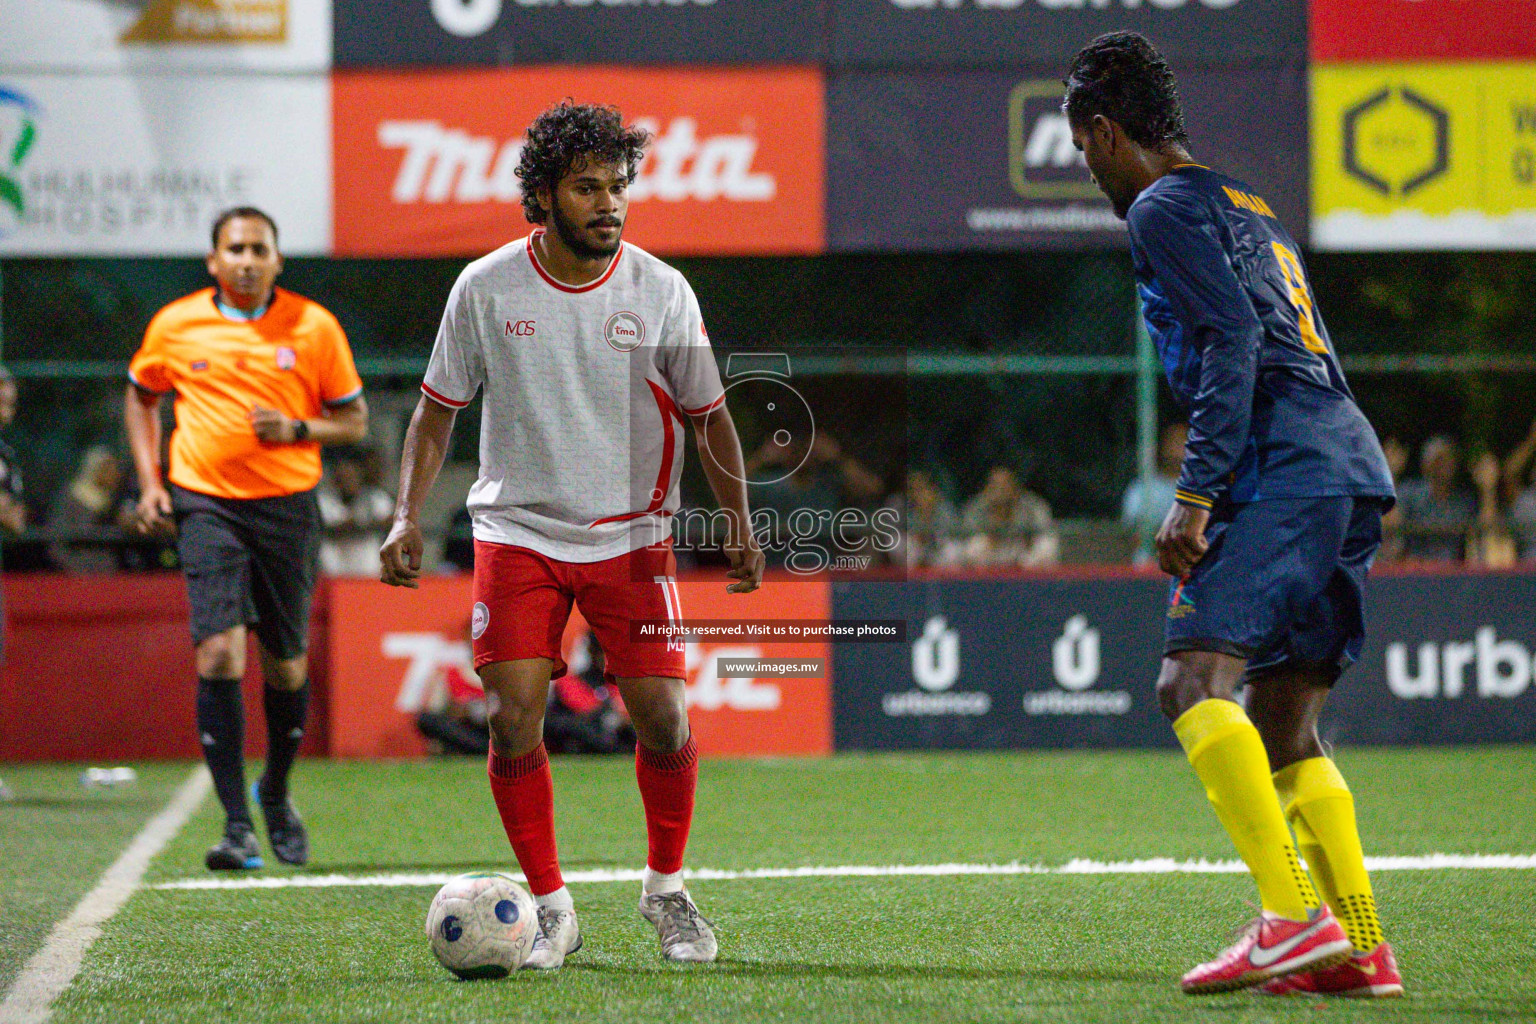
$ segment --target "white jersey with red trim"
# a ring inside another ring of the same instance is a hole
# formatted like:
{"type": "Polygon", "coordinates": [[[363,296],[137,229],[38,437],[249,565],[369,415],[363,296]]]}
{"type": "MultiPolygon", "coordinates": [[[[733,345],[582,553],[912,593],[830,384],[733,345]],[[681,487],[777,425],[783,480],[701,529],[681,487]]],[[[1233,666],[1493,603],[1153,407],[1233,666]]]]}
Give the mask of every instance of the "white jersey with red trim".
{"type": "Polygon", "coordinates": [[[664,540],[679,504],[678,487],[684,456],[684,415],[706,412],[724,403],[723,387],[696,298],[681,273],[630,243],[623,243],[601,278],[578,288],[560,283],[540,265],[534,247],[539,231],[468,265],[452,289],[421,390],[430,398],[452,409],[464,408],[483,386],[479,476],[467,499],[477,540],[524,546],[556,560],[592,563],[664,540]]]}

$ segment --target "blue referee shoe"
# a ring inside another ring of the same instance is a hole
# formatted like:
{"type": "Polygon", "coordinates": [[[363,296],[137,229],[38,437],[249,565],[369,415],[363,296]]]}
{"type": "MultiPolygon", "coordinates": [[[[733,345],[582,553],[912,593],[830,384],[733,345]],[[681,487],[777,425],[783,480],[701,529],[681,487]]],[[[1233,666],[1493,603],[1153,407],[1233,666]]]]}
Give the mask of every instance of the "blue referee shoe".
{"type": "Polygon", "coordinates": [[[205,863],[209,870],[248,870],[262,868],[264,864],[253,828],[246,822],[230,822],[226,826],[223,838],[206,854],[205,863]]]}
{"type": "Polygon", "coordinates": [[[270,845],[276,858],[283,863],[298,866],[306,864],[309,858],[309,847],[306,829],[290,798],[274,805],[267,802],[261,797],[259,780],[252,782],[251,795],[261,809],[270,845]]]}

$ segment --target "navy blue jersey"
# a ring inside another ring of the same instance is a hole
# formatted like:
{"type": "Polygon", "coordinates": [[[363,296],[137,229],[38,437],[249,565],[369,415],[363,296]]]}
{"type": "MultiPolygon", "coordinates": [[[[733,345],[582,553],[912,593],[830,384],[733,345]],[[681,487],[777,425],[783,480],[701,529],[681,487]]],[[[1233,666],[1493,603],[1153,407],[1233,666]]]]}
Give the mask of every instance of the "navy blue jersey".
{"type": "Polygon", "coordinates": [[[1265,202],[1243,183],[1198,165],[1184,164],[1150,185],[1132,205],[1127,218],[1133,259],[1146,323],[1177,401],[1189,411],[1189,438],[1175,497],[1182,503],[1207,509],[1219,502],[1346,496],[1393,497],[1393,482],[1378,440],[1347,385],[1311,293],[1299,249],[1265,202]]]}

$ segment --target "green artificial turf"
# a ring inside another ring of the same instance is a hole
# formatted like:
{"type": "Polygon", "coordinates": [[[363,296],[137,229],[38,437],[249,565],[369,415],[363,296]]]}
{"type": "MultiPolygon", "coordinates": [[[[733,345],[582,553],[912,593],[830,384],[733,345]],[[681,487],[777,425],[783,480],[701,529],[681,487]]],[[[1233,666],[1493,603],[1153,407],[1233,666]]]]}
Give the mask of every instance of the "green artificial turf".
{"type": "MultiPolygon", "coordinates": [[[[366,887],[215,891],[142,889],[108,926],[54,1012],[54,1021],[502,1022],[507,1021],[1114,1021],[1506,1021],[1536,1019],[1536,871],[1415,871],[1377,873],[1377,896],[1409,987],[1408,998],[1370,1004],[1266,999],[1249,993],[1194,1000],[1177,992],[1177,976],[1218,949],[1252,911],[1253,887],[1245,875],[1060,875],[763,879],[697,882],[692,889],[721,935],[721,962],[705,967],[664,964],[635,906],[636,883],[572,884],[587,944],[559,973],[465,984],[438,967],[421,932],[431,887],[366,887]]],[[[1175,753],[1070,752],[1045,754],[844,756],[828,760],[705,762],[689,863],[710,868],[1015,861],[1061,864],[1073,858],[1231,858],[1231,849],[1183,759],[1175,753]]],[[[306,873],[453,872],[512,865],[478,761],[395,763],[305,762],[298,769],[294,793],[312,828],[316,856],[306,873]]],[[[1338,761],[1355,788],[1368,853],[1536,853],[1536,748],[1342,751],[1338,761]]],[[[631,763],[622,758],[555,762],[562,863],[569,869],[641,866],[645,839],[631,763]]],[[[202,876],[201,855],[219,829],[210,800],[152,866],[146,885],[202,876]]]]}
{"type": "Polygon", "coordinates": [[[13,800],[0,802],[0,994],[8,989],[28,958],[41,946],[55,922],[66,916],[128,844],[146,820],[158,812],[189,773],[185,764],[133,764],[139,776],[134,784],[110,788],[86,788],[80,781],[85,765],[0,765],[0,776],[14,792],[13,800]]]}

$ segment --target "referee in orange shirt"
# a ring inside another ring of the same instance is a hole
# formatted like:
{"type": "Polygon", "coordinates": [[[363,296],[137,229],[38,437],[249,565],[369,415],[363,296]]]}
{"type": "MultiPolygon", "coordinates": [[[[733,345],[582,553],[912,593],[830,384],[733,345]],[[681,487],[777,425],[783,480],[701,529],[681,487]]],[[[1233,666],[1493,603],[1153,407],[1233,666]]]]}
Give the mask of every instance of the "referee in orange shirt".
{"type": "Polygon", "coordinates": [[[254,626],[262,664],[268,749],[265,773],[252,789],[263,814],[272,851],[285,864],[308,861],[308,836],[288,796],[288,776],[302,738],[308,704],[307,635],[322,526],[313,490],[321,478],[320,445],[357,442],[367,431],[367,409],[348,343],[338,321],[320,305],[274,286],[282,267],[275,222],[259,209],[243,207],[223,212],[215,222],[207,267],[217,284],[169,304],[154,317],[130,366],[124,418],[140,485],[139,524],[145,532],[175,529],[189,597],[198,686],[197,721],[204,754],[228,821],[222,838],[205,857],[209,869],[235,870],[262,867],[246,794],[243,753],[244,729],[241,682],[245,672],[248,626],[254,626]],[[174,391],[177,424],[170,443],[169,490],[160,475],[160,402],[174,391]]]}

